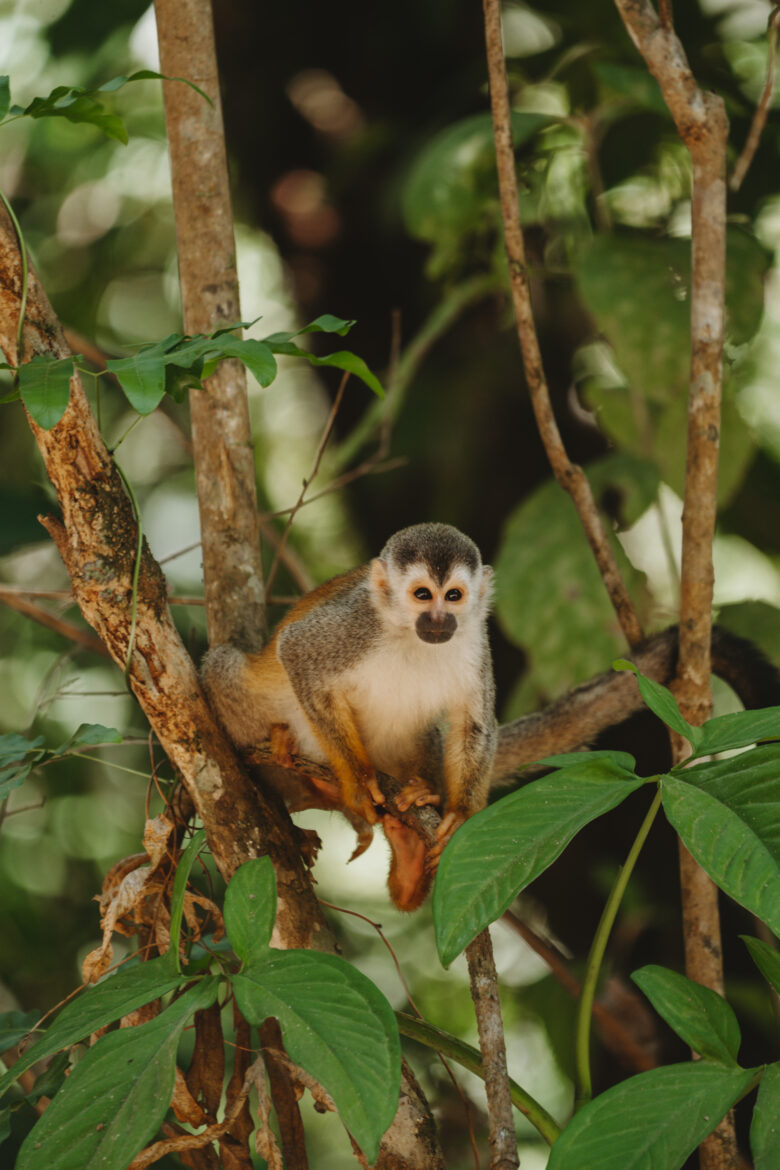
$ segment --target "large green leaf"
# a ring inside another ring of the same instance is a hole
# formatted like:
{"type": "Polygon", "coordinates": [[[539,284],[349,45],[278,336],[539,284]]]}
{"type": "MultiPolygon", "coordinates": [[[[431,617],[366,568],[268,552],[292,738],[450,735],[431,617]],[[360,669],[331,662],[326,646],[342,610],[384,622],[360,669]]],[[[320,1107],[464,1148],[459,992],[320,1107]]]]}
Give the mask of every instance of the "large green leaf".
{"type": "Polygon", "coordinates": [[[675,774],[662,777],[663,802],[667,816],[694,857],[724,891],[764,921],[775,933],[780,934],[780,747],[768,744],[728,759],[694,766],[675,774]]]}
{"type": "MultiPolygon", "coordinates": [[[[533,680],[538,698],[544,701],[605,668],[617,655],[625,651],[625,644],[572,501],[552,479],[533,492],[512,512],[503,529],[500,546],[494,564],[496,575],[496,613],[503,631],[511,641],[525,650],[533,664],[533,680]]],[[[631,567],[616,540],[612,546],[633,597],[642,598],[644,578],[631,567]]],[[[608,458],[587,468],[597,493],[611,486],[613,462],[608,458]]],[[[626,470],[621,462],[620,475],[626,470]]]]}
{"type": "Polygon", "coordinates": [[[763,941],[752,937],[741,936],[747,947],[752,958],[764,977],[770,984],[776,993],[780,996],[780,954],[772,947],[763,941]]]}
{"type": "Polygon", "coordinates": [[[648,965],[633,973],[632,978],[651,1002],[656,1010],[685,1042],[690,1047],[702,1057],[730,1065],[736,1065],[741,1038],[737,1018],[728,1003],[717,993],[675,972],[656,965],[648,965]]]}
{"type": "Polygon", "coordinates": [[[144,347],[137,353],[126,358],[108,360],[106,366],[117,377],[130,403],[139,414],[144,415],[156,409],[165,394],[165,363],[164,356],[172,340],[172,337],[151,346],[144,347]]]}
{"type": "Polygon", "coordinates": [[[572,765],[532,783],[489,806],[459,828],[442,854],[433,893],[433,913],[438,951],[442,964],[448,965],[479,932],[503,913],[515,896],[548,867],[584,825],[618,805],[644,782],[609,758],[588,759],[585,755],[581,764],[572,765]]]}
{"type": "Polygon", "coordinates": [[[185,978],[177,972],[171,959],[166,955],[118,972],[96,985],[85,990],[65,1007],[45,1033],[21,1055],[8,1073],[0,1079],[0,1095],[33,1064],[111,1024],[122,1016],[172,990],[183,982],[185,978]]]}
{"type": "Polygon", "coordinates": [[[350,351],[339,351],[323,356],[318,356],[290,341],[282,342],[272,341],[268,338],[269,345],[273,352],[283,355],[296,357],[304,359],[316,367],[334,367],[358,376],[379,398],[384,398],[384,388],[362,358],[350,351]]]}
{"type": "MultiPolygon", "coordinates": [[[[690,241],[682,239],[659,239],[645,236],[609,234],[595,237],[590,247],[581,254],[576,273],[580,294],[613,348],[619,365],[634,389],[659,402],[686,395],[690,360],[690,241]]],[[[760,324],[764,300],[763,279],[768,266],[767,252],[754,238],[735,228],[727,236],[727,334],[736,345],[750,340],[760,324]]]]}
{"type": "Polygon", "coordinates": [[[259,955],[264,956],[271,936],[276,915],[276,887],[273,866],[268,856],[246,862],[238,869],[227,886],[224,905],[224,916],[226,933],[237,956],[244,962],[250,962],[259,955]]]}
{"type": "MultiPolygon", "coordinates": [[[[411,235],[430,242],[456,232],[470,232],[484,220],[488,201],[494,202],[497,215],[497,183],[492,121],[490,114],[484,113],[471,116],[445,128],[426,143],[410,171],[402,192],[401,207],[407,229],[411,235]]],[[[527,141],[539,130],[557,120],[549,115],[514,112],[512,116],[513,142],[516,148],[527,141]]]]}
{"type": "Polygon", "coordinates": [[[26,1013],[16,1010],[0,1013],[0,1053],[3,1053],[15,1046],[33,1031],[41,1015],[36,1011],[26,1013]]]}
{"type": "Polygon", "coordinates": [[[637,1075],[606,1091],[578,1112],[552,1147],[547,1170],[678,1170],[706,1136],[712,1132],[727,1111],[748,1090],[755,1072],[703,1061],[668,1066],[637,1075]]]}
{"type": "Polygon", "coordinates": [[[761,740],[780,738],[780,706],[755,710],[735,712],[716,717],[705,722],[701,729],[701,736],[695,748],[695,756],[699,757],[745,747],[761,740]]]}
{"type": "Polygon", "coordinates": [[[123,1170],[157,1130],[170,1105],[174,1085],[177,1049],[180,1036],[196,1011],[209,1007],[215,1000],[219,982],[216,976],[206,976],[153,1020],[137,1027],[121,1029],[104,1036],[85,1054],[22,1145],[16,1165],[17,1170],[123,1170]]]}
{"type": "Polygon", "coordinates": [[[267,949],[264,955],[255,952],[233,981],[236,1000],[244,1017],[257,1025],[270,1016],[279,1019],[286,1048],[292,1060],[312,1075],[331,1094],[342,1120],[371,1163],[375,1162],[382,1136],[391,1123],[398,1106],[400,1079],[400,1046],[396,1021],[389,1003],[372,982],[341,959],[330,955],[295,950],[283,952],[267,949]]]}
{"type": "Polygon", "coordinates": [[[74,372],[73,357],[57,359],[49,355],[37,354],[30,361],[20,366],[18,372],[20,394],[26,408],[36,423],[44,429],[49,430],[58,423],[67,409],[70,395],[70,382],[74,372]]]}
{"type": "Polygon", "coordinates": [[[754,1166],[754,1170],[780,1170],[780,1062],[767,1067],[762,1077],[754,1109],[750,1131],[750,1143],[754,1166]]]}

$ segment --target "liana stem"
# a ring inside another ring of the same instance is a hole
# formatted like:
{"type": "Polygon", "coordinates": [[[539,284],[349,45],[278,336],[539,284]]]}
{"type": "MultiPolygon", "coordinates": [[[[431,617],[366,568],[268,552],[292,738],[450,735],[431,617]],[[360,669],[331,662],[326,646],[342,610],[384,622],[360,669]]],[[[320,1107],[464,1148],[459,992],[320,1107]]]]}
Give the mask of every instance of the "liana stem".
{"type": "Polygon", "coordinates": [[[637,834],[624,864],[619,872],[603,911],[587,960],[578,1009],[576,1032],[575,1062],[577,1085],[577,1104],[581,1105],[591,1099],[592,1091],[590,1060],[590,1034],[593,1002],[607,943],[624,893],[638,858],[661,804],[661,791],[660,786],[637,834]]]}

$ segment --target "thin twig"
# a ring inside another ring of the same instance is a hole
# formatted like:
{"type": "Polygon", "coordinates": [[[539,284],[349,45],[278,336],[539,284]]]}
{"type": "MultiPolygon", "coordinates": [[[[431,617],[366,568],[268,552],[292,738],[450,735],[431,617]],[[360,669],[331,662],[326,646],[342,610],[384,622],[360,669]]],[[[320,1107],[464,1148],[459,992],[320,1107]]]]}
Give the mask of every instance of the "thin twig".
{"type": "MultiPolygon", "coordinates": [[[[0,586],[0,602],[9,608],[21,613],[47,628],[52,630],[80,646],[104,657],[110,656],[103,642],[92,633],[69,622],[28,601],[11,587],[0,586]]],[[[62,592],[60,596],[69,598],[70,594],[62,592]]],[[[41,595],[52,597],[54,592],[41,595]]]]}
{"type": "Polygon", "coordinates": [[[311,470],[308,476],[303,481],[301,490],[296,504],[292,507],[266,581],[266,592],[270,592],[279,566],[281,554],[286,545],[287,539],[296,515],[304,503],[308,488],[317,475],[319,470],[326,446],[331,435],[349,378],[349,372],[345,372],[342,377],[316,450],[311,470]]]}
{"type": "Polygon", "coordinates": [[[780,25],[780,8],[778,0],[774,0],[774,5],[768,20],[767,68],[765,82],[759,102],[756,108],[746,142],[729,180],[729,186],[732,191],[738,191],[752,162],[758,147],[772,103],[776,80],[778,44],[778,29],[780,25]]]}
{"type": "Polygon", "coordinates": [[[644,640],[642,630],[607,537],[587,478],[580,467],[570,462],[555,419],[546,382],[532,310],[522,226],[520,220],[507,79],[502,40],[500,0],[483,0],[486,44],[500,196],[505,242],[516,322],[526,379],[539,432],[556,479],[572,498],[624,634],[632,647],[644,640]]]}

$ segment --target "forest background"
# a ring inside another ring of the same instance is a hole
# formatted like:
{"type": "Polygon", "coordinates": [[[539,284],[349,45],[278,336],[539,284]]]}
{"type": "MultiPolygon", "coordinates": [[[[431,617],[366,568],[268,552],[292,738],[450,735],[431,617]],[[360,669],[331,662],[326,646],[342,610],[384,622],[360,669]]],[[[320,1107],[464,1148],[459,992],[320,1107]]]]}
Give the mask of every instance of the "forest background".
{"type": "MultiPolygon", "coordinates": [[[[214,12],[232,173],[243,315],[261,336],[331,312],[357,321],[348,342],[390,386],[390,411],[381,427],[369,392],[353,378],[311,496],[370,457],[369,472],[299,510],[272,593],[282,598],[374,554],[395,529],[423,519],[447,520],[470,533],[497,570],[497,617],[492,632],[502,718],[529,710],[606,666],[626,649],[570,504],[550,481],[522,379],[508,300],[491,148],[480,6],[433,2],[382,9],[290,3],[269,8],[227,0],[214,12]]],[[[607,0],[585,6],[563,0],[553,8],[506,5],[505,26],[534,305],[555,409],[571,456],[584,464],[623,550],[631,587],[650,630],[674,621],[687,370],[690,164],[656,89],[607,0]]],[[[79,983],[80,962],[100,938],[94,896],[109,865],[139,848],[149,768],[143,720],[122,686],[121,671],[5,605],[0,608],[0,728],[62,741],[83,720],[118,727],[127,741],[100,761],[60,761],[13,794],[0,833],[0,1006],[46,1010],[79,983]]],[[[14,122],[0,129],[0,187],[12,201],[44,284],[77,349],[119,356],[180,328],[170,179],[159,82],[131,85],[109,100],[128,128],[128,145],[58,118],[14,122]]],[[[778,129],[771,116],[753,165],[729,205],[728,369],[724,412],[719,530],[715,550],[717,619],[780,658],[780,402],[776,389],[780,303],[774,255],[780,236],[778,129]]],[[[59,84],[92,86],[139,68],[157,68],[153,16],[144,3],[9,4],[3,14],[4,72],[19,105],[59,84]]],[[[198,524],[185,409],[168,401],[123,441],[120,460],[138,498],[145,532],[176,597],[193,599],[202,587],[198,549],[198,524]]],[[[388,908],[381,845],[347,868],[353,838],[339,823],[307,815],[326,841],[317,870],[319,895],[381,919],[425,1015],[470,1037],[471,1013],[463,970],[437,967],[426,908],[411,919],[388,908]]],[[[570,1106],[570,999],[538,960],[498,927],[496,941],[508,1023],[511,1073],[558,1115],[570,1106]]],[[[310,468],[338,380],[295,365],[250,393],[265,530],[278,534],[310,468]]],[[[675,23],[699,82],[725,97],[737,149],[745,139],[766,72],[768,3],[680,4],[675,23]]],[[[0,577],[11,591],[67,589],[59,556],[36,519],[55,505],[20,406],[8,404],[0,428],[0,577]]],[[[585,953],[605,895],[642,814],[631,802],[580,835],[566,859],[536,882],[523,912],[578,962],[585,953]]],[[[671,829],[658,825],[642,858],[611,951],[611,1004],[620,1012],[625,974],[649,960],[681,968],[676,849],[671,829]]],[[[729,999],[741,1012],[747,1061],[778,1031],[772,1004],[734,940],[747,915],[728,903],[724,928],[729,999]]],[[[337,919],[342,948],[400,1006],[406,996],[369,927],[337,919]]],[[[135,419],[118,390],[102,393],[102,429],[115,441],[135,419]]],[[[196,604],[173,611],[194,658],[205,649],[205,623],[196,604]]],[[[645,771],[663,767],[664,739],[651,724],[621,730],[624,737],[646,736],[645,771]]],[[[416,1062],[449,1108],[439,1066],[420,1050],[416,1062]]],[[[544,1165],[544,1153],[529,1130],[524,1166],[544,1165]]],[[[55,598],[55,610],[79,626],[77,611],[55,598]]],[[[453,1096],[452,1141],[464,1122],[453,1096]]],[[[602,1085],[619,1074],[604,1057],[602,1085]]],[[[667,1060],[682,1052],[665,1036],[667,1060]]]]}

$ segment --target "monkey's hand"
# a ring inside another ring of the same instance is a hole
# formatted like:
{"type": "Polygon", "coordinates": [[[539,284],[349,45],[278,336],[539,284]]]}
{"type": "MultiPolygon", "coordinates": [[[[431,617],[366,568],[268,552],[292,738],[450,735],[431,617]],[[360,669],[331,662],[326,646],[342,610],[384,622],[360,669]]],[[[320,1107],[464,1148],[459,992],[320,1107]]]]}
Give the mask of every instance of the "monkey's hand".
{"type": "Polygon", "coordinates": [[[400,811],[405,812],[412,806],[421,807],[428,805],[438,805],[442,802],[439,794],[433,790],[425,780],[415,777],[404,786],[395,798],[395,803],[400,811]]]}
{"type": "Polygon", "coordinates": [[[435,873],[443,850],[455,832],[465,821],[468,817],[462,812],[454,810],[445,814],[436,830],[435,841],[428,852],[425,863],[427,872],[431,875],[435,873]]]}

